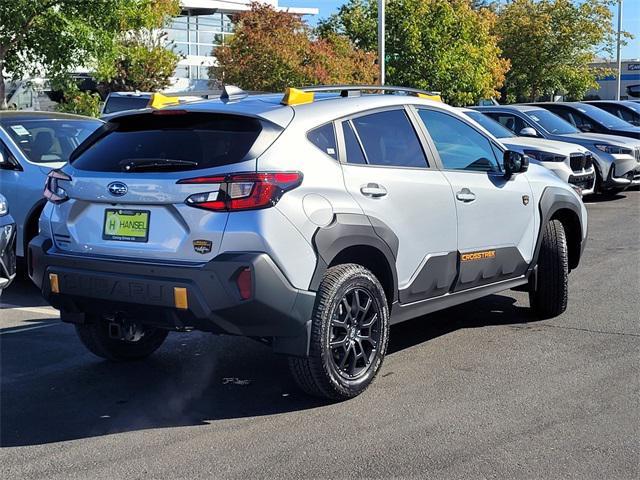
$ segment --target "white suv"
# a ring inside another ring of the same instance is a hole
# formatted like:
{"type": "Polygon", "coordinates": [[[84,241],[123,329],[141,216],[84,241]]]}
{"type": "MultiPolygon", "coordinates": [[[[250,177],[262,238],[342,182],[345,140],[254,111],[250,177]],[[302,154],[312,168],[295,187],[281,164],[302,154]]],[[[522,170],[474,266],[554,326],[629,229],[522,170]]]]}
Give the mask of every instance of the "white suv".
{"type": "Polygon", "coordinates": [[[385,94],[364,94],[373,87],[317,87],[288,91],[284,98],[274,95],[249,96],[228,88],[220,99],[124,113],[112,119],[78,148],[67,166],[50,174],[45,194],[49,200],[40,221],[40,235],[30,243],[30,276],[53,306],[61,310],[61,319],[75,324],[80,338],[93,353],[115,361],[145,358],[160,346],[169,331],[199,330],[246,336],[271,344],[275,352],[288,355],[295,380],[308,393],[340,400],[358,395],[369,385],[382,365],[391,324],[511,288],[528,289],[533,310],[542,318],[561,314],[567,306],[568,272],[577,267],[585,244],[587,229],[586,210],[575,190],[540,165],[528,167],[525,155],[506,150],[501,143],[452,107],[422,98],[423,92],[404,88],[384,87],[385,94]]]}

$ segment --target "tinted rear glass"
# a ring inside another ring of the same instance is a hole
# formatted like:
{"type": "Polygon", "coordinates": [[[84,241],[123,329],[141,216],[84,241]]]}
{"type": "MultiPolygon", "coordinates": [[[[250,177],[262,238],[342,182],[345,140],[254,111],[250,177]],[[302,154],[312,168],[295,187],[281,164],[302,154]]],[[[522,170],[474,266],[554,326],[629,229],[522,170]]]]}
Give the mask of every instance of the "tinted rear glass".
{"type": "Polygon", "coordinates": [[[110,96],[106,102],[103,109],[103,113],[106,114],[129,110],[146,108],[149,103],[150,97],[132,97],[126,96],[122,97],[118,96],[110,96]]]}
{"type": "MultiPolygon", "coordinates": [[[[74,167],[82,170],[115,172],[125,171],[124,166],[135,162],[156,161],[160,164],[164,163],[170,167],[157,170],[189,170],[210,168],[239,162],[245,159],[262,131],[262,126],[259,120],[253,118],[233,115],[194,113],[171,115],[160,115],[150,113],[117,118],[108,123],[104,130],[88,140],[88,144],[82,146],[77,156],[71,160],[74,167]]],[[[147,167],[144,171],[153,171],[147,167]]]]}

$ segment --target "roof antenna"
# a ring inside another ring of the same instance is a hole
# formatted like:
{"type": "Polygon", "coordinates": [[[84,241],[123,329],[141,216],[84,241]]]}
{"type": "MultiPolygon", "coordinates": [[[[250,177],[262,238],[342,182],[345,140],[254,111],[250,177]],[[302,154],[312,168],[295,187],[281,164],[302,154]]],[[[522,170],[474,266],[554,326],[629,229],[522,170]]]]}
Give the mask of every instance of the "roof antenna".
{"type": "Polygon", "coordinates": [[[247,97],[248,93],[238,87],[231,85],[226,85],[223,87],[223,91],[220,96],[220,100],[225,103],[240,100],[247,97]]]}

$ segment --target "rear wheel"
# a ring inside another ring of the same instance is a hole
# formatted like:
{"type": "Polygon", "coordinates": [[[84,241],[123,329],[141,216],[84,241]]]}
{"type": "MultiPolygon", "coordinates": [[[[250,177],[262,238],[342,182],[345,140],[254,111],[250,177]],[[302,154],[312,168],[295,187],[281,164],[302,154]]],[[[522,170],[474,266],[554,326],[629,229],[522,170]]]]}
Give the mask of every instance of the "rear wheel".
{"type": "Polygon", "coordinates": [[[120,324],[115,324],[97,316],[88,316],[89,323],[76,325],[76,331],[81,341],[89,351],[100,357],[113,361],[127,361],[140,360],[149,356],[160,347],[168,335],[168,331],[151,327],[139,325],[131,322],[120,324]]]}
{"type": "Polygon", "coordinates": [[[294,378],[303,391],[311,395],[337,400],[343,400],[357,396],[371,384],[382,364],[388,343],[389,317],[387,302],[383,287],[374,275],[362,266],[354,264],[343,264],[328,269],[319,287],[312,322],[310,353],[306,358],[291,357],[289,363],[294,378]]]}
{"type": "Polygon", "coordinates": [[[538,262],[537,277],[537,285],[530,285],[529,294],[531,308],[541,318],[550,318],[560,315],[566,310],[568,298],[568,251],[566,237],[562,223],[558,220],[551,220],[545,226],[538,262]]]}

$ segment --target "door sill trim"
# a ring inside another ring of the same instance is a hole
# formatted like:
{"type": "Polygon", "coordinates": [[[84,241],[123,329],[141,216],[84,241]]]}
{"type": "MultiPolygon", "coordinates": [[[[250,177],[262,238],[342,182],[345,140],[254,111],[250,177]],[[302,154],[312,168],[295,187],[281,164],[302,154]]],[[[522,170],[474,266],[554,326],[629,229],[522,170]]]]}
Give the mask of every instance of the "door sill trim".
{"type": "Polygon", "coordinates": [[[523,275],[512,279],[509,279],[487,285],[480,286],[452,293],[447,293],[443,295],[406,304],[394,303],[391,310],[391,324],[399,323],[423,315],[464,303],[525,284],[528,282],[527,276],[523,275]]]}

